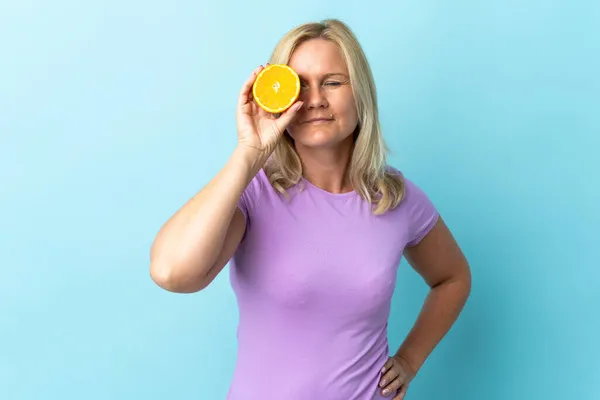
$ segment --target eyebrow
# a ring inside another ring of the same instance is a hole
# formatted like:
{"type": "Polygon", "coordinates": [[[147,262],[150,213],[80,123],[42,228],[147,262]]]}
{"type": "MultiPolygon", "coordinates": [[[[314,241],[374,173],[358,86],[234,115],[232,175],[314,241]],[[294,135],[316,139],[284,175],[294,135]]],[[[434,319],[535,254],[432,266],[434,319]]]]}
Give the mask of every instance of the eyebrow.
{"type": "Polygon", "coordinates": [[[347,78],[347,75],[343,73],[329,73],[324,75],[324,78],[332,77],[333,76],[338,76],[342,77],[347,78]]]}
{"type": "MultiPolygon", "coordinates": [[[[346,74],[338,72],[333,72],[335,73],[327,73],[320,77],[321,79],[325,79],[333,77],[340,77],[346,79],[348,79],[348,77],[346,74]]],[[[304,76],[301,74],[299,74],[299,76],[302,80],[306,80],[304,76]]]]}

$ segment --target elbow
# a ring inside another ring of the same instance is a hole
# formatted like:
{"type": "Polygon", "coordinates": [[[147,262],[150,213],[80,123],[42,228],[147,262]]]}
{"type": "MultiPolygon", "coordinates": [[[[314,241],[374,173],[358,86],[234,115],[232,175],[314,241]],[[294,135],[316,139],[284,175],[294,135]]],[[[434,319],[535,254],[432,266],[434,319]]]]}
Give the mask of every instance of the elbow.
{"type": "Polygon", "coordinates": [[[170,292],[177,293],[193,293],[203,290],[207,285],[202,277],[191,277],[179,272],[179,271],[183,270],[175,265],[155,262],[152,262],[150,266],[150,276],[153,282],[161,288],[170,292]]]}
{"type": "Polygon", "coordinates": [[[174,281],[173,276],[172,269],[167,266],[152,262],[150,266],[150,276],[153,282],[160,287],[168,291],[176,292],[176,284],[174,281]]]}

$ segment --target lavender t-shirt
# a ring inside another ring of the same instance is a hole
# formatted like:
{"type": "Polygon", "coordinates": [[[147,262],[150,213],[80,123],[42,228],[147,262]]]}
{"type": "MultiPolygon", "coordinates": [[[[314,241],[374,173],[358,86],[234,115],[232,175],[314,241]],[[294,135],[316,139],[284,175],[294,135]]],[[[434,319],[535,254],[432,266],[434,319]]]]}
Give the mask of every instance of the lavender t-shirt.
{"type": "Polygon", "coordinates": [[[438,216],[436,209],[425,193],[404,176],[406,190],[405,197],[398,207],[380,216],[373,215],[368,204],[355,192],[333,194],[320,189],[306,180],[290,189],[288,200],[272,187],[262,169],[251,182],[243,194],[238,205],[245,217],[247,226],[244,237],[230,263],[230,280],[238,301],[239,313],[237,361],[227,400],[369,400],[391,398],[380,396],[380,371],[388,357],[387,323],[399,264],[405,247],[417,244],[434,225],[438,216]]]}

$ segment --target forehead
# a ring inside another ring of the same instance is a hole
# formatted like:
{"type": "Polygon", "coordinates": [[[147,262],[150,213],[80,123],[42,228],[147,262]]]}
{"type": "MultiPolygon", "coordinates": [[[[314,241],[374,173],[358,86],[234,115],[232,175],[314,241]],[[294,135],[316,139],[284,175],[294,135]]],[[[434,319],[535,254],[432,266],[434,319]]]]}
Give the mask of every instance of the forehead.
{"type": "Polygon", "coordinates": [[[339,47],[334,43],[330,41],[322,39],[311,39],[301,44],[297,47],[292,55],[288,64],[292,68],[302,77],[317,76],[321,76],[326,74],[337,73],[348,74],[347,66],[341,51],[339,47]]]}

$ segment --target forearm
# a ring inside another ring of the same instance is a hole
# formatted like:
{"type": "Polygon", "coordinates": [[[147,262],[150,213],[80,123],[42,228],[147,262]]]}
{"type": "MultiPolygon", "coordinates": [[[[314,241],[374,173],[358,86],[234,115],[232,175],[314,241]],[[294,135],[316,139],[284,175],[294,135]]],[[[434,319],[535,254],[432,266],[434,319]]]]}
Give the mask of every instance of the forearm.
{"type": "Polygon", "coordinates": [[[466,273],[465,276],[446,281],[430,289],[422,308],[414,325],[398,350],[396,356],[402,357],[412,368],[415,373],[420,369],[429,355],[450,329],[462,310],[470,293],[470,278],[466,273]]]}

